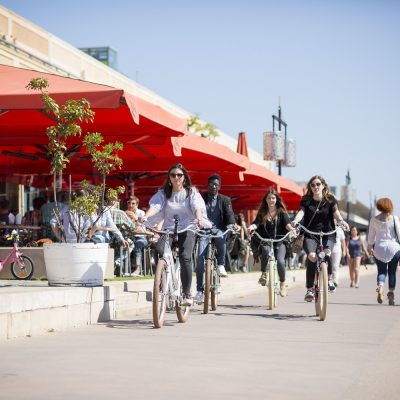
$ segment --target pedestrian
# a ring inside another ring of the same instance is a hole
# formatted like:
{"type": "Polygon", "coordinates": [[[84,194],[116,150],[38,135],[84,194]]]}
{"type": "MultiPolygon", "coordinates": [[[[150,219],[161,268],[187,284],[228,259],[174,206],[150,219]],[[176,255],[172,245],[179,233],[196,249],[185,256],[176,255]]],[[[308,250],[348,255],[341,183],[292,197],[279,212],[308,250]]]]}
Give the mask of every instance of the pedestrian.
{"type": "MultiPolygon", "coordinates": [[[[255,230],[261,237],[268,239],[278,239],[286,235],[288,231],[293,229],[290,223],[289,217],[286,208],[280,195],[274,189],[270,189],[265,194],[260,205],[255,219],[248,229],[251,231],[255,230]]],[[[287,291],[285,281],[286,276],[285,265],[285,260],[287,249],[287,245],[284,241],[273,244],[274,254],[277,261],[277,268],[280,284],[280,295],[283,297],[287,295],[287,291]]],[[[257,236],[253,235],[251,241],[251,245],[256,257],[261,256],[261,274],[258,283],[264,287],[267,283],[267,278],[266,274],[267,270],[269,255],[270,245],[261,243],[257,236]]]]}
{"type": "Polygon", "coordinates": [[[345,240],[345,235],[343,229],[340,227],[337,228],[335,240],[332,250],[331,260],[332,264],[332,277],[335,287],[338,287],[339,283],[339,270],[342,258],[345,258],[347,254],[347,248],[345,240]]]}
{"type": "Polygon", "coordinates": [[[400,229],[399,217],[393,215],[393,206],[392,201],[388,198],[381,198],[376,202],[376,207],[380,213],[376,216],[371,218],[369,226],[368,239],[368,251],[370,255],[375,257],[377,268],[377,302],[382,304],[384,296],[384,289],[386,277],[388,274],[389,281],[387,297],[389,305],[395,305],[394,294],[396,283],[396,272],[400,257],[400,245],[399,241],[400,229]]]}
{"type": "MultiPolygon", "coordinates": [[[[292,223],[294,227],[304,218],[303,225],[309,230],[315,232],[329,232],[335,230],[335,221],[346,230],[348,230],[348,225],[343,219],[338,208],[337,200],[331,192],[327,183],[323,177],[319,175],[314,175],[308,182],[306,188],[306,194],[302,197],[299,210],[292,223]]],[[[305,233],[303,247],[307,255],[306,268],[306,290],[305,301],[309,302],[313,301],[314,297],[313,287],[314,283],[316,269],[317,255],[317,249],[319,245],[319,237],[305,233]]],[[[322,241],[325,251],[328,264],[328,286],[330,291],[334,292],[336,288],[333,282],[332,273],[331,253],[335,239],[335,235],[322,236],[322,241]]]]}
{"type": "MultiPolygon", "coordinates": [[[[227,242],[226,235],[223,234],[226,229],[235,227],[235,219],[230,198],[219,193],[221,186],[221,176],[217,174],[213,174],[208,177],[208,191],[202,195],[206,209],[207,219],[213,224],[213,234],[220,236],[213,239],[215,242],[217,253],[217,267],[218,275],[222,277],[227,277],[227,273],[225,269],[225,261],[227,250],[227,242]]],[[[198,249],[196,275],[196,285],[197,291],[195,299],[197,304],[202,304],[204,296],[203,294],[204,290],[203,283],[205,259],[209,243],[208,237],[200,237],[198,245],[198,249]]]]}
{"type": "Polygon", "coordinates": [[[359,275],[362,255],[367,253],[367,249],[365,245],[364,241],[360,236],[357,227],[353,226],[350,229],[350,236],[347,242],[347,249],[349,269],[350,281],[350,287],[359,288],[359,275]]]}
{"type": "MultiPolygon", "coordinates": [[[[196,224],[201,228],[205,225],[204,217],[205,211],[205,206],[203,198],[198,191],[192,184],[189,174],[182,164],[176,163],[169,168],[165,181],[162,187],[149,201],[149,208],[146,213],[144,220],[161,213],[163,221],[163,228],[167,230],[174,230],[175,222],[174,216],[178,216],[178,230],[182,230],[196,224]]],[[[178,239],[179,259],[181,267],[181,277],[183,293],[183,306],[191,306],[193,303],[191,292],[192,276],[193,268],[192,255],[196,237],[192,231],[187,230],[178,234],[178,239]]]]}

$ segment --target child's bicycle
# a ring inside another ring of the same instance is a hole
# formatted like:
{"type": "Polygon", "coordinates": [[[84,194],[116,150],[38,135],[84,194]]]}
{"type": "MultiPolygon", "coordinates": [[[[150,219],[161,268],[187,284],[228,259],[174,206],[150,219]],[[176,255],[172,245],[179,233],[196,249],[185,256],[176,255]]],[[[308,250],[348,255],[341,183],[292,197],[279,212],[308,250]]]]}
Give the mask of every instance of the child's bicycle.
{"type": "Polygon", "coordinates": [[[7,256],[2,260],[0,260],[0,273],[4,267],[8,263],[10,262],[11,272],[14,277],[19,280],[27,280],[31,278],[33,274],[34,270],[34,264],[31,258],[25,255],[20,251],[18,247],[19,235],[17,230],[12,230],[11,234],[6,235],[5,239],[13,242],[13,246],[11,250],[7,256]]]}
{"type": "Polygon", "coordinates": [[[280,294],[279,279],[277,269],[277,261],[274,254],[274,249],[273,244],[281,242],[287,239],[287,238],[293,233],[289,232],[281,238],[277,239],[264,238],[259,235],[256,231],[252,231],[252,235],[254,235],[259,239],[261,244],[266,243],[269,247],[268,257],[267,272],[268,299],[269,307],[267,307],[271,310],[277,307],[277,301],[280,294]]]}

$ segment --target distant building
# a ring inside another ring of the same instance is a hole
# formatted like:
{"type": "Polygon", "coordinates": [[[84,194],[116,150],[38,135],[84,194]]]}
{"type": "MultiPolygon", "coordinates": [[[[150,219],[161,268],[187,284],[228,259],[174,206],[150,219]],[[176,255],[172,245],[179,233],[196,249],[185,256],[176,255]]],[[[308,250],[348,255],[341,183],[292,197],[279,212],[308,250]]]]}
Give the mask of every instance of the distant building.
{"type": "Polygon", "coordinates": [[[116,50],[110,47],[88,47],[86,48],[80,48],[80,50],[91,56],[106,65],[116,70],[117,70],[117,58],[118,54],[116,50]]]}

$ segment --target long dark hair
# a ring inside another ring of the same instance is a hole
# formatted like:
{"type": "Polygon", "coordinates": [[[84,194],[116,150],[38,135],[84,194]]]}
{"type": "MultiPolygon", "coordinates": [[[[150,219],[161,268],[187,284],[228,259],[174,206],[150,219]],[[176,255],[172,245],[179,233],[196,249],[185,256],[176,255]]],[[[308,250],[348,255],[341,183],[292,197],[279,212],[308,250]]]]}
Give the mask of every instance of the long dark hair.
{"type": "Polygon", "coordinates": [[[191,194],[192,190],[192,183],[189,175],[187,171],[182,164],[178,163],[172,165],[169,169],[167,173],[167,176],[161,189],[164,191],[166,198],[170,198],[173,190],[172,183],[170,180],[170,172],[174,169],[181,169],[184,175],[184,179],[183,186],[186,190],[188,196],[191,194]]]}
{"type": "Polygon", "coordinates": [[[323,177],[319,175],[314,175],[308,182],[306,188],[306,192],[305,196],[311,199],[313,198],[313,193],[311,188],[311,184],[315,179],[319,179],[321,182],[323,186],[322,193],[322,198],[326,201],[330,202],[334,197],[333,193],[330,192],[330,190],[329,186],[323,177]]]}
{"type": "Polygon", "coordinates": [[[257,219],[261,222],[265,222],[266,217],[268,214],[269,209],[268,205],[267,200],[268,195],[271,194],[275,196],[276,198],[276,207],[278,214],[282,212],[288,213],[287,212],[286,207],[281,197],[275,189],[271,189],[266,192],[266,193],[263,198],[258,210],[256,218],[257,219]]]}

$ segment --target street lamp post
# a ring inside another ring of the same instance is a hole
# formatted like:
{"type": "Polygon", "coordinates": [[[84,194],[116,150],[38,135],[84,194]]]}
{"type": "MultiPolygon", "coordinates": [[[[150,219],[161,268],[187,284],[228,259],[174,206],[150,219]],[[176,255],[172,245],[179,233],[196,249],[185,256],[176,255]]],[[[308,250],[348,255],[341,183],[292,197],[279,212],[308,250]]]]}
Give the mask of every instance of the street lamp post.
{"type": "MultiPolygon", "coordinates": [[[[279,104],[278,109],[278,116],[272,114],[272,118],[273,132],[275,132],[275,121],[279,122],[278,123],[278,131],[282,132],[281,131],[282,126],[284,126],[285,131],[284,133],[284,137],[285,155],[286,153],[287,131],[287,123],[282,119],[281,112],[281,107],[279,104]]],[[[282,160],[278,160],[278,173],[281,177],[282,173],[282,160]]]]}
{"type": "Polygon", "coordinates": [[[351,190],[350,186],[351,182],[350,172],[348,169],[346,177],[346,209],[347,217],[346,219],[348,224],[349,224],[350,216],[350,190],[351,190]]]}

